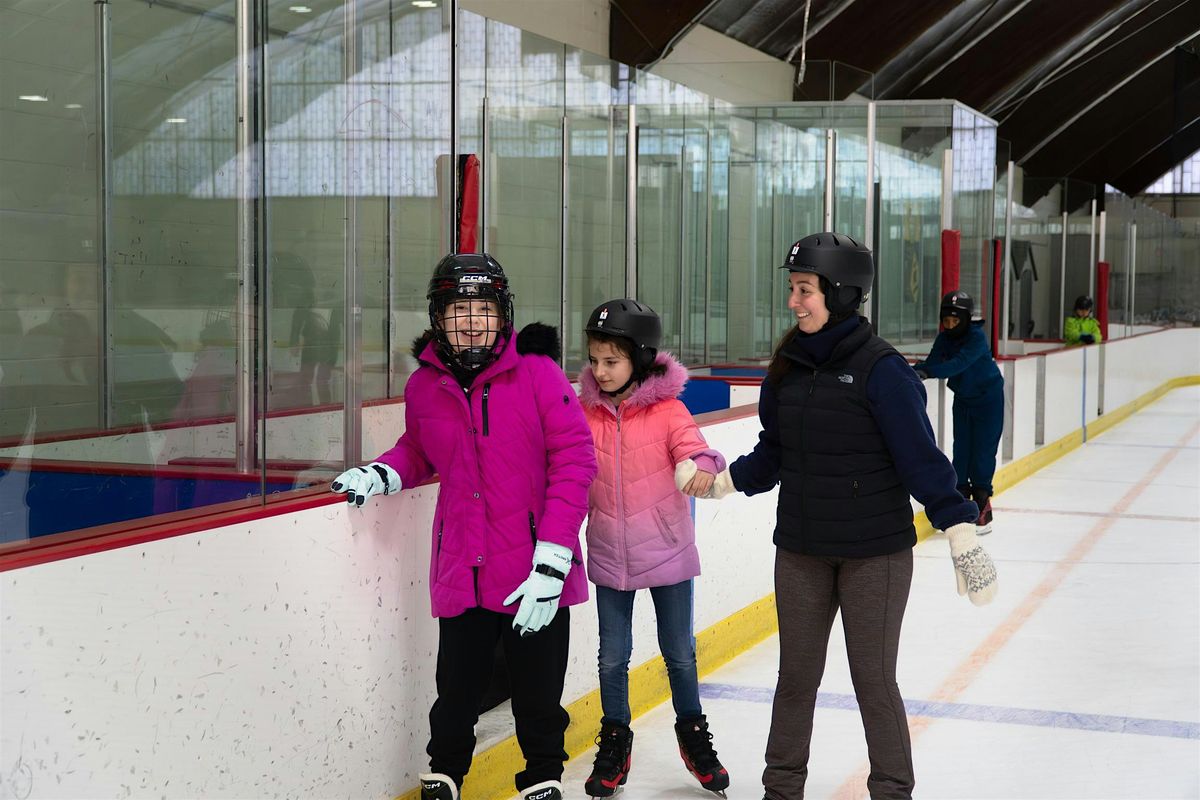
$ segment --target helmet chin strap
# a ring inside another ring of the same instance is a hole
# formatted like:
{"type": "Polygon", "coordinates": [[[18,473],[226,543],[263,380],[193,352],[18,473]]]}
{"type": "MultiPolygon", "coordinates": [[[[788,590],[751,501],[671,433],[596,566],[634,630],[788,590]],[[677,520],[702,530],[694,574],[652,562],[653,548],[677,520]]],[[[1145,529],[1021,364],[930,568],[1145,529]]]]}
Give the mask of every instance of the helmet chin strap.
{"type": "Polygon", "coordinates": [[[631,374],[631,376],[621,387],[616,390],[611,391],[601,390],[601,393],[609,397],[617,397],[628,389],[637,379],[635,375],[631,374]]]}

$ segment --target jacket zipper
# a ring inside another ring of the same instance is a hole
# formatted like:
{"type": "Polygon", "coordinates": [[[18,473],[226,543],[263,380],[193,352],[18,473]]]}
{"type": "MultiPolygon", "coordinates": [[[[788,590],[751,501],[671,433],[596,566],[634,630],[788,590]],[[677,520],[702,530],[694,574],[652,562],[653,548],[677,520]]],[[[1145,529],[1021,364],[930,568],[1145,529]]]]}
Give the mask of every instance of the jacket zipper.
{"type": "Polygon", "coordinates": [[[490,382],[484,384],[482,399],[482,431],[484,436],[489,436],[488,406],[488,399],[490,391],[490,382]]]}
{"type": "Polygon", "coordinates": [[[854,480],[852,486],[852,495],[855,499],[858,497],[859,483],[857,480],[854,480]]]}
{"type": "Polygon", "coordinates": [[[531,540],[535,547],[537,542],[536,535],[536,528],[534,515],[531,510],[528,515],[529,520],[529,524],[531,536],[531,540]]]}
{"type": "Polygon", "coordinates": [[[622,489],[622,471],[621,454],[622,450],[621,437],[621,410],[618,406],[614,411],[616,418],[616,426],[615,457],[616,473],[615,480],[617,504],[617,518],[620,522],[620,539],[622,559],[621,585],[620,589],[625,591],[626,575],[628,571],[628,557],[622,489]]]}

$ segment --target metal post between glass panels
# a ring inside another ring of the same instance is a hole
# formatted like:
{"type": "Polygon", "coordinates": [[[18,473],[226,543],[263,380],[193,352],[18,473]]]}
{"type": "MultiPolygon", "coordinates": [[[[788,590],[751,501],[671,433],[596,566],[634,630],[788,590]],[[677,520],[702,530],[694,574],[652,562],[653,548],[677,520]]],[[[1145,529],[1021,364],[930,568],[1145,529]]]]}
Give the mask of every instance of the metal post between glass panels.
{"type": "Polygon", "coordinates": [[[1130,225],[1130,246],[1129,277],[1127,291],[1126,330],[1128,335],[1132,335],[1133,330],[1135,307],[1136,274],[1137,258],[1137,223],[1133,221],[1130,225]]]}
{"type": "Polygon", "coordinates": [[[97,241],[96,246],[97,270],[97,420],[99,429],[108,429],[112,423],[112,390],[113,384],[111,326],[109,314],[112,301],[112,279],[108,252],[111,239],[112,174],[111,75],[111,13],[109,0],[95,0],[96,70],[96,104],[97,241]]]}
{"type": "Polygon", "coordinates": [[[1096,297],[1095,284],[1096,250],[1096,201],[1093,197],[1090,206],[1089,252],[1089,277],[1087,287],[1087,295],[1091,297],[1096,297]]]}
{"type": "Polygon", "coordinates": [[[836,165],[836,130],[827,128],[825,139],[825,181],[824,204],[824,230],[833,232],[835,220],[835,201],[836,165]]]}
{"type": "MultiPolygon", "coordinates": [[[[343,447],[344,458],[347,466],[361,462],[361,380],[362,364],[361,341],[362,310],[358,248],[359,238],[360,184],[356,178],[360,170],[356,159],[359,149],[356,134],[348,134],[344,141],[344,229],[343,233],[345,350],[344,364],[343,447]]],[[[343,15],[343,81],[347,107],[343,111],[346,120],[360,107],[361,84],[358,79],[360,68],[360,47],[356,0],[345,0],[343,15]]]]}
{"type": "Polygon", "coordinates": [[[1015,164],[1011,160],[1007,162],[1006,191],[1005,228],[1002,269],[1003,283],[1002,346],[1002,354],[1008,354],[1009,336],[1009,328],[1011,308],[1011,254],[1014,174],[1015,164]]]}
{"type": "Polygon", "coordinates": [[[235,420],[235,466],[240,471],[246,472],[256,468],[259,439],[256,360],[259,311],[257,300],[261,259],[261,236],[262,156],[261,149],[263,120],[260,112],[263,49],[258,46],[262,21],[261,0],[237,0],[235,27],[237,40],[237,120],[238,286],[235,343],[237,358],[235,420]]]}
{"type": "Polygon", "coordinates": [[[625,286],[626,297],[637,298],[637,145],[637,138],[636,104],[629,103],[626,157],[626,276],[625,286]]]}
{"type": "MultiPolygon", "coordinates": [[[[561,119],[561,157],[560,161],[561,175],[560,238],[560,293],[559,326],[560,336],[566,337],[569,314],[569,286],[568,279],[570,206],[569,199],[570,183],[569,148],[570,131],[568,115],[564,113],[561,119]]],[[[565,366],[565,348],[560,348],[559,360],[561,365],[565,366]]]]}
{"type": "MultiPolygon", "coordinates": [[[[1065,319],[1066,307],[1065,303],[1066,287],[1067,238],[1068,234],[1069,214],[1064,210],[1061,215],[1061,223],[1062,227],[1061,234],[1060,263],[1060,294],[1059,313],[1060,338],[1065,337],[1065,319]]],[[[1064,184],[1064,196],[1067,188],[1064,184]]]]}
{"type": "MultiPolygon", "coordinates": [[[[876,128],[876,103],[872,101],[867,104],[866,137],[867,141],[866,166],[866,179],[864,211],[864,244],[872,250],[876,265],[876,273],[874,283],[878,284],[878,268],[879,258],[874,241],[875,232],[874,228],[875,216],[874,212],[875,200],[875,176],[874,167],[876,128]]],[[[869,319],[874,316],[871,311],[877,300],[873,297],[871,302],[863,305],[862,311],[869,319]]],[[[874,287],[868,287],[869,292],[874,287]]]]}

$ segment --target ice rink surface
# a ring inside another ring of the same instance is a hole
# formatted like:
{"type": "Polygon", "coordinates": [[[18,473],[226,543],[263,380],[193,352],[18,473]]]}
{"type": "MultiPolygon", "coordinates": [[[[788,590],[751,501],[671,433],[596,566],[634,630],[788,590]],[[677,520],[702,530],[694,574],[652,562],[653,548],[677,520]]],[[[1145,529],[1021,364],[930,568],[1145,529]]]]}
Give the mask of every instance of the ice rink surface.
{"type": "MultiPolygon", "coordinates": [[[[1140,798],[1200,798],[1200,386],[1176,390],[995,498],[995,532],[981,540],[996,561],[1001,591],[993,604],[979,609],[957,595],[947,543],[941,534],[919,544],[900,653],[899,686],[907,702],[919,798],[1140,798]]],[[[715,745],[733,780],[727,796],[733,800],[759,800],[779,643],[774,636],[702,679],[701,690],[715,745]]],[[[845,658],[839,622],[835,624],[816,713],[807,800],[866,798],[866,749],[845,658]]],[[[617,796],[625,800],[710,799],[684,769],[675,742],[669,701],[634,721],[633,767],[627,785],[617,796]]],[[[583,787],[595,750],[569,762],[564,779],[567,798],[585,798],[583,787]]]]}

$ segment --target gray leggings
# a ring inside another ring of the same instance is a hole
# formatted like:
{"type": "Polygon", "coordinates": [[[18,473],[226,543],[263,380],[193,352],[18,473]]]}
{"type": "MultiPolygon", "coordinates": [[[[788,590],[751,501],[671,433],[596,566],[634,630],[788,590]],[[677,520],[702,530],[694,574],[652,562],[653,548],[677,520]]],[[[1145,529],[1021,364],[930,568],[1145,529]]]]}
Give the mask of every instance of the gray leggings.
{"type": "Polygon", "coordinates": [[[896,667],[901,626],[912,578],[913,560],[911,548],[892,555],[864,558],[814,557],[777,549],[775,580],[780,643],[780,666],[763,778],[767,798],[774,800],[801,800],[804,795],[816,697],[824,669],[830,631],[836,612],[841,608],[850,672],[866,735],[870,767],[867,785],[872,800],[911,799],[914,782],[910,740],[905,710],[896,681],[896,667]]]}

